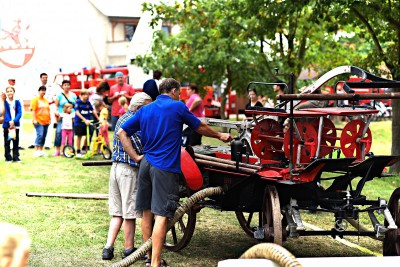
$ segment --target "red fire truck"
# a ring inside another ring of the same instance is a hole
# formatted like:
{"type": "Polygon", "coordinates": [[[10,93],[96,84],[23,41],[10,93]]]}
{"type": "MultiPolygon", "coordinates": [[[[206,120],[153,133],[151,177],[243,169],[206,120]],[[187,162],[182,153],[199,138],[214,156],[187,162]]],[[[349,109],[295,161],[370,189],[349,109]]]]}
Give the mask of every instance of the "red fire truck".
{"type": "MultiPolygon", "coordinates": [[[[56,75],[53,82],[57,84],[61,84],[63,80],[68,79],[71,84],[71,91],[75,93],[78,97],[82,88],[88,88],[97,86],[101,81],[107,81],[110,87],[116,83],[115,76],[116,72],[122,72],[125,78],[125,82],[129,84],[129,72],[127,67],[111,67],[113,68],[98,69],[94,68],[88,69],[83,69],[75,72],[65,73],[60,72],[60,73],[56,75]]],[[[203,98],[203,102],[205,109],[205,117],[220,118],[220,114],[221,98],[215,98],[212,86],[205,87],[206,93],[205,97],[203,98]]],[[[225,113],[228,117],[232,114],[236,114],[237,105],[236,92],[230,92],[225,109],[225,113]]],[[[182,87],[181,92],[180,99],[185,102],[188,100],[187,91],[186,93],[187,87],[182,87]]],[[[135,92],[141,92],[142,88],[135,88],[135,92]]]]}
{"type": "Polygon", "coordinates": [[[115,74],[118,72],[122,72],[124,75],[126,83],[129,83],[128,71],[128,67],[111,67],[113,68],[99,69],[94,68],[88,69],[83,69],[79,71],[67,73],[58,73],[55,77],[53,82],[57,84],[61,84],[63,80],[68,79],[71,84],[71,91],[75,93],[75,94],[79,96],[80,90],[83,88],[89,89],[88,88],[97,86],[102,80],[107,81],[110,87],[116,83],[115,78],[115,74]]]}

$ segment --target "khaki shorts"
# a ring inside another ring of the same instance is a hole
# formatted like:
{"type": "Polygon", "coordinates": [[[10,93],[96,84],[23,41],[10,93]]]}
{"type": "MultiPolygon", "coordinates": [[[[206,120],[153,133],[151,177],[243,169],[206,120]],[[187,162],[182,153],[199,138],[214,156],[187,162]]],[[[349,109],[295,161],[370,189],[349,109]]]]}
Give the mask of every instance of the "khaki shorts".
{"type": "Polygon", "coordinates": [[[111,167],[109,183],[109,214],[113,216],[119,216],[125,219],[133,219],[142,217],[142,212],[135,210],[136,197],[137,189],[137,182],[138,168],[125,163],[114,162],[111,167]]]}

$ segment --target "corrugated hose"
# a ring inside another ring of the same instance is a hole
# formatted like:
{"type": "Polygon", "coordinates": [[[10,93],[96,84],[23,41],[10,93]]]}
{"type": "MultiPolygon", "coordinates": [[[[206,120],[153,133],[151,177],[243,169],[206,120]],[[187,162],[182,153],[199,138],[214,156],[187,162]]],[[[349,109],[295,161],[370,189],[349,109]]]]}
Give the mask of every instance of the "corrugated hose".
{"type": "MultiPolygon", "coordinates": [[[[207,197],[215,195],[219,195],[224,193],[224,189],[221,187],[213,187],[211,188],[207,188],[197,192],[188,198],[176,211],[173,218],[168,221],[167,230],[168,232],[172,228],[177,221],[188,211],[189,211],[191,207],[199,201],[207,197]]],[[[137,250],[127,257],[120,261],[109,266],[111,267],[123,267],[131,265],[137,261],[143,256],[151,249],[152,245],[152,238],[150,237],[144,244],[140,246],[137,250]]]]}
{"type": "Polygon", "coordinates": [[[279,245],[272,243],[261,243],[252,247],[242,254],[241,259],[268,259],[273,261],[283,267],[300,267],[302,266],[295,257],[287,250],[283,247],[279,245]]]}

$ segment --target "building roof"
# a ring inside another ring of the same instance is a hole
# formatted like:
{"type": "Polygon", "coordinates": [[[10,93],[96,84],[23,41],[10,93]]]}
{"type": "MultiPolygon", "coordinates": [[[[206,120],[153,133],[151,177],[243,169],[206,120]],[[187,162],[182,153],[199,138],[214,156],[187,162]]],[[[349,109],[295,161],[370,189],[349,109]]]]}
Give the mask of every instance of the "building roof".
{"type": "Polygon", "coordinates": [[[107,0],[89,0],[89,2],[103,14],[108,17],[129,18],[141,18],[142,14],[142,0],[115,0],[111,1],[107,0]]]}

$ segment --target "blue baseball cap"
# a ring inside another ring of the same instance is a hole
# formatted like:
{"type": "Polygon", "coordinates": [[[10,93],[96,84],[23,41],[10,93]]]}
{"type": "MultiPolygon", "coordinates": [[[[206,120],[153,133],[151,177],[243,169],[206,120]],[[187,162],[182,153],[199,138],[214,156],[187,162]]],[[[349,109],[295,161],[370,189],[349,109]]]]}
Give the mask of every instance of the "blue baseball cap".
{"type": "Polygon", "coordinates": [[[116,77],[123,77],[124,76],[122,72],[117,72],[115,76],[116,77]]]}

